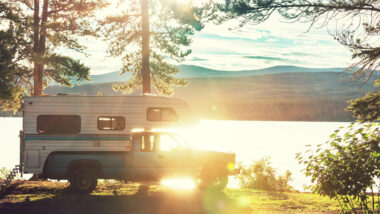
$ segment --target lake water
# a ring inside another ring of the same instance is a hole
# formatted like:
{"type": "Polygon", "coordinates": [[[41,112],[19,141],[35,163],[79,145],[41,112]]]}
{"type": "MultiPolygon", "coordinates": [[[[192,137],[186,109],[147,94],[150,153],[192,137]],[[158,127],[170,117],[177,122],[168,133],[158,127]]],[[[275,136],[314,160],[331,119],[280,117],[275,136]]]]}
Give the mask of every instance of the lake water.
{"type": "MultiPolygon", "coordinates": [[[[276,168],[278,173],[282,174],[287,170],[291,171],[293,175],[293,180],[290,184],[302,192],[304,185],[310,185],[310,179],[305,177],[301,172],[302,166],[299,166],[295,158],[295,154],[306,150],[305,145],[309,144],[314,145],[324,143],[332,132],[339,127],[348,124],[340,122],[294,122],[238,121],[201,120],[199,124],[192,128],[187,129],[177,130],[189,140],[194,147],[201,149],[223,151],[230,151],[236,153],[236,159],[244,164],[248,164],[255,160],[266,157],[271,158],[272,166],[276,168]]],[[[5,167],[10,168],[17,164],[19,160],[19,131],[22,127],[22,118],[0,118],[0,131],[1,135],[0,146],[0,167],[5,167]]]]}

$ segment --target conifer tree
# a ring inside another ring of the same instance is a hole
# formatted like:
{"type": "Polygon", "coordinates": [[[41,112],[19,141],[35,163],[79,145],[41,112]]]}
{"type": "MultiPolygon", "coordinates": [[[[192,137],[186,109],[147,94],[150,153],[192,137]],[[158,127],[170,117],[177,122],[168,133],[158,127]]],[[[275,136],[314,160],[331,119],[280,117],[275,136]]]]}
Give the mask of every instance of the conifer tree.
{"type": "Polygon", "coordinates": [[[79,81],[84,79],[89,80],[89,68],[84,65],[80,61],[64,55],[56,51],[59,48],[69,49],[74,51],[83,52],[86,47],[79,43],[78,37],[83,36],[96,36],[94,31],[95,17],[95,11],[108,5],[104,0],[15,0],[9,1],[5,0],[1,0],[0,3],[2,10],[0,16],[0,24],[4,27],[0,29],[0,33],[6,35],[1,46],[2,56],[7,56],[12,58],[2,59],[1,64],[9,69],[2,70],[2,75],[9,77],[18,72],[19,77],[12,80],[8,78],[1,82],[0,91],[1,106],[2,110],[7,110],[16,108],[20,103],[20,96],[30,94],[37,96],[43,95],[43,88],[52,81],[67,86],[71,85],[70,79],[75,78],[79,81]],[[13,50],[7,44],[14,44],[13,50]]]}
{"type": "MultiPolygon", "coordinates": [[[[172,86],[185,86],[187,82],[183,79],[175,77],[178,72],[178,68],[176,64],[184,60],[185,57],[191,53],[191,50],[187,48],[191,43],[191,37],[195,31],[204,28],[201,19],[202,9],[193,7],[190,3],[184,4],[178,1],[162,0],[149,0],[149,22],[150,26],[149,30],[150,62],[150,81],[152,86],[160,95],[171,95],[173,92],[172,86]]],[[[108,51],[111,56],[122,56],[122,64],[121,75],[131,71],[131,78],[127,81],[113,86],[115,90],[119,90],[125,93],[130,93],[142,87],[142,61],[141,38],[142,34],[141,29],[141,7],[140,0],[131,0],[129,1],[122,1],[118,8],[125,8],[120,14],[116,14],[108,17],[103,21],[101,29],[106,39],[109,43],[109,47],[108,51]]]]}

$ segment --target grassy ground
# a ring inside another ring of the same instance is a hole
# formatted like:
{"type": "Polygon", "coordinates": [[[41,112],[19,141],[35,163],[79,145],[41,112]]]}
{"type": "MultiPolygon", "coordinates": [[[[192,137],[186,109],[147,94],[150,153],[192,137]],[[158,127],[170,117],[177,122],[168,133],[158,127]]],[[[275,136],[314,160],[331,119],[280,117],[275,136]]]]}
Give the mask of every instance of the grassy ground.
{"type": "Polygon", "coordinates": [[[0,197],[0,213],[113,213],[171,213],[175,214],[180,213],[220,213],[224,214],[259,213],[338,213],[339,205],[332,200],[312,194],[306,193],[272,193],[254,190],[238,189],[228,189],[218,192],[212,191],[178,190],[171,189],[156,185],[125,184],[109,182],[101,182],[93,193],[79,195],[72,193],[68,187],[67,183],[46,181],[19,181],[12,184],[9,188],[7,192],[0,197]]]}

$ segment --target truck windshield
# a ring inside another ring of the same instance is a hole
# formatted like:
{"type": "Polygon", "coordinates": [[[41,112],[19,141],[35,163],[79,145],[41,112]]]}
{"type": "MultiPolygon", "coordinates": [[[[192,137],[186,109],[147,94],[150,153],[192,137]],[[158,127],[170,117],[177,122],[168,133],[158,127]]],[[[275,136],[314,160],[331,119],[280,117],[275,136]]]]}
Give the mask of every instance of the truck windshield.
{"type": "Polygon", "coordinates": [[[182,138],[177,135],[169,133],[161,133],[160,136],[160,143],[159,150],[162,151],[179,151],[188,150],[192,149],[190,145],[182,138]]]}
{"type": "Polygon", "coordinates": [[[173,137],[180,145],[189,149],[193,149],[193,148],[188,142],[186,139],[179,135],[172,134],[174,135],[172,135],[173,137]]]}

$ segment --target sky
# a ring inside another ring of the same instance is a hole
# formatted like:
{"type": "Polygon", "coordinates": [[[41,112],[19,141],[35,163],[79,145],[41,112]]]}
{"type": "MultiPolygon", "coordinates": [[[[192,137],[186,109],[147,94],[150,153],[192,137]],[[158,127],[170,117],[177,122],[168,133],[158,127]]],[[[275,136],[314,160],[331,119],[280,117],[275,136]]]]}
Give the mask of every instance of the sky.
{"type": "MultiPolygon", "coordinates": [[[[325,28],[308,30],[310,25],[306,23],[290,23],[277,16],[272,16],[269,20],[258,25],[252,25],[248,24],[241,28],[237,28],[237,22],[233,21],[220,25],[216,25],[212,23],[207,24],[203,30],[194,34],[191,46],[192,52],[182,64],[190,64],[215,69],[232,71],[258,69],[281,65],[287,65],[316,68],[346,67],[350,64],[351,56],[350,51],[334,40],[332,35],[328,34],[333,30],[325,28]]],[[[82,54],[74,53],[70,55],[79,59],[91,68],[91,74],[102,74],[110,72],[119,71],[121,67],[121,62],[120,58],[115,58],[107,57],[105,42],[89,38],[83,38],[81,42],[89,48],[86,52],[90,56],[83,56],[82,54]]]]}

